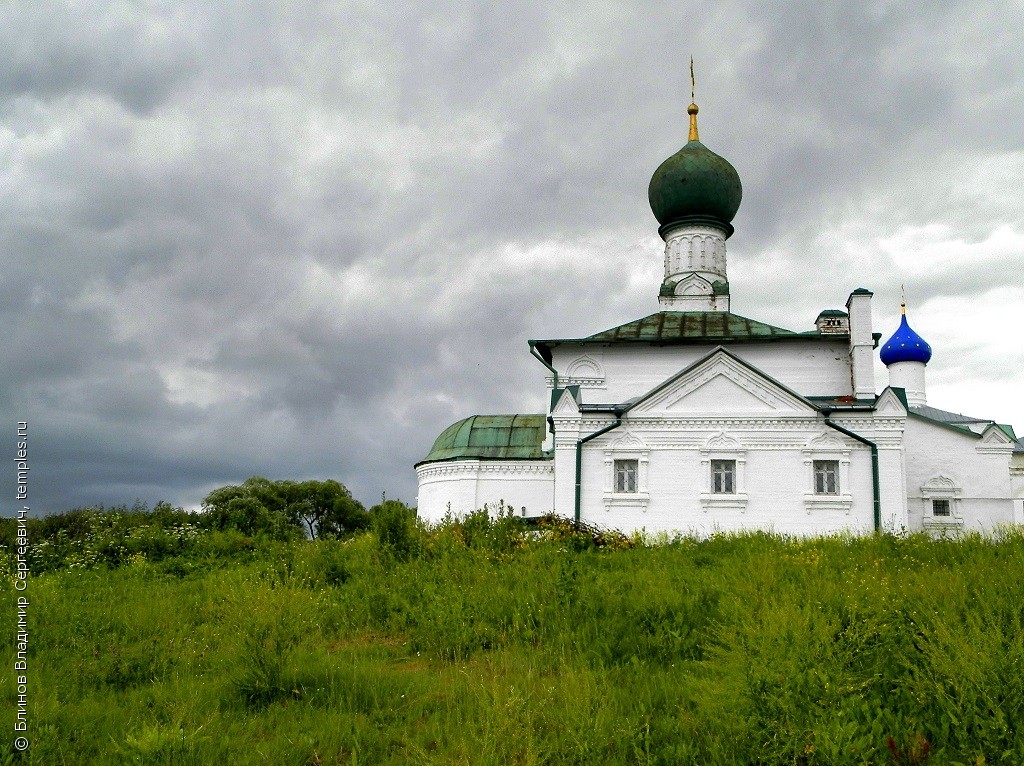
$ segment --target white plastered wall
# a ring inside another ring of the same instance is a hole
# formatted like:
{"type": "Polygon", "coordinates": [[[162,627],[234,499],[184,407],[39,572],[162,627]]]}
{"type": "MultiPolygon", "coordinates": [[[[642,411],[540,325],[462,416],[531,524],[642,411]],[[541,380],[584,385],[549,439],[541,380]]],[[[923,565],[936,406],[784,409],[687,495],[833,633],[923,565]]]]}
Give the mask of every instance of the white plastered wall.
{"type": "Polygon", "coordinates": [[[451,460],[421,465],[416,469],[419,485],[417,508],[419,517],[431,523],[439,522],[449,512],[460,516],[481,508],[486,504],[490,510],[497,510],[500,504],[511,506],[517,515],[539,516],[550,512],[553,507],[554,474],[552,460],[451,460]]]}
{"type": "MultiPolygon", "coordinates": [[[[584,446],[583,463],[582,520],[627,532],[642,529],[650,533],[675,531],[707,535],[718,531],[767,530],[782,534],[813,535],[846,531],[867,532],[873,529],[872,481],[869,449],[825,427],[820,418],[800,417],[785,419],[631,419],[627,416],[622,426],[584,446]],[[612,493],[608,463],[619,457],[645,457],[646,475],[635,498],[612,493]],[[810,466],[812,459],[835,459],[842,465],[839,497],[814,496],[810,466]],[[720,458],[738,461],[737,492],[731,496],[710,494],[710,460],[720,458]]],[[[601,425],[584,423],[583,432],[591,432],[601,425]]]]}
{"type": "Polygon", "coordinates": [[[999,526],[1015,522],[1010,473],[1010,458],[1012,447],[985,446],[977,436],[959,433],[952,429],[913,417],[907,419],[905,439],[909,525],[912,530],[948,526],[952,529],[991,531],[999,526]],[[929,497],[947,497],[951,500],[953,515],[947,520],[931,517],[929,497]]]}
{"type": "MultiPolygon", "coordinates": [[[[663,381],[704,357],[714,349],[715,345],[692,345],[650,346],[646,344],[597,346],[564,344],[553,348],[553,365],[562,376],[560,384],[580,383],[583,401],[587,403],[619,403],[648,392],[663,381]],[[572,378],[569,372],[580,367],[580,360],[591,360],[601,371],[603,377],[572,378]]],[[[852,394],[849,349],[845,340],[837,340],[752,343],[727,345],[729,351],[803,396],[843,396],[852,394]]]]}
{"type": "Polygon", "coordinates": [[[1019,524],[1024,524],[1024,452],[1015,452],[1011,458],[1011,489],[1014,499],[1014,523],[1019,524]]]}

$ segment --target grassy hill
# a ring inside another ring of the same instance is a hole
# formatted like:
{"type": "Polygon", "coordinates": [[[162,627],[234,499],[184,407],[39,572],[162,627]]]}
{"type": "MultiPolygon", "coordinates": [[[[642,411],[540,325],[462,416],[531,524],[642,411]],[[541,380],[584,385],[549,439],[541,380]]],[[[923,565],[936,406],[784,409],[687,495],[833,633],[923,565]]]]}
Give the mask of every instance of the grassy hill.
{"type": "MultiPolygon", "coordinates": [[[[29,582],[29,752],[18,755],[3,741],[0,763],[75,764],[1024,764],[1024,535],[933,541],[923,537],[786,540],[762,534],[662,541],[658,546],[556,526],[535,539],[510,518],[491,523],[479,515],[438,529],[392,523],[345,541],[269,540],[176,525],[125,532],[113,543],[110,531],[36,544],[36,574],[29,582]]],[[[1,690],[11,730],[17,685],[8,671],[1,690]]],[[[4,632],[5,656],[14,657],[13,629],[4,632]]],[[[14,578],[3,583],[7,602],[15,603],[14,578]]]]}

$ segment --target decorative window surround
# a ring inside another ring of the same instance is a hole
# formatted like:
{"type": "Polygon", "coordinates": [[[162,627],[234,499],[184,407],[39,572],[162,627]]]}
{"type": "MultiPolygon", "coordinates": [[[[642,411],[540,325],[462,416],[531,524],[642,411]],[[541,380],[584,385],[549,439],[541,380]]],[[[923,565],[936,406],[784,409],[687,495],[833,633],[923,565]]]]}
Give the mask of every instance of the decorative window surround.
{"type": "MultiPolygon", "coordinates": [[[[565,373],[559,376],[559,387],[565,387],[571,385],[577,385],[585,389],[606,389],[606,374],[599,360],[589,355],[585,355],[578,358],[569,364],[565,373]]],[[[554,379],[551,375],[546,378],[548,388],[554,387],[554,379]]]]}
{"type": "Polygon", "coordinates": [[[815,511],[842,511],[847,514],[851,512],[853,498],[850,492],[850,447],[838,437],[826,432],[820,434],[808,442],[802,451],[805,470],[805,483],[804,504],[806,512],[810,514],[815,511]],[[820,494],[816,492],[814,461],[832,461],[838,463],[838,492],[834,494],[820,494]]]}
{"type": "Polygon", "coordinates": [[[962,489],[954,480],[946,476],[939,475],[929,479],[921,488],[921,496],[924,506],[922,517],[923,525],[926,529],[961,528],[964,524],[961,509],[961,499],[962,489]],[[934,500],[944,500],[948,502],[949,515],[934,515],[934,500]]]}
{"type": "Polygon", "coordinates": [[[705,442],[701,450],[701,471],[704,483],[703,491],[699,494],[702,511],[732,509],[745,512],[748,500],[745,483],[746,449],[735,439],[720,431],[705,442]],[[717,493],[713,491],[712,462],[718,460],[731,461],[735,462],[734,493],[717,493]]]}
{"type": "Polygon", "coordinates": [[[646,512],[649,504],[650,496],[648,486],[649,448],[640,439],[628,433],[609,445],[604,454],[605,474],[605,483],[603,497],[605,511],[610,512],[613,508],[617,510],[638,509],[642,512],[646,512]],[[636,479],[636,493],[615,492],[615,461],[635,460],[637,464],[636,479]]]}

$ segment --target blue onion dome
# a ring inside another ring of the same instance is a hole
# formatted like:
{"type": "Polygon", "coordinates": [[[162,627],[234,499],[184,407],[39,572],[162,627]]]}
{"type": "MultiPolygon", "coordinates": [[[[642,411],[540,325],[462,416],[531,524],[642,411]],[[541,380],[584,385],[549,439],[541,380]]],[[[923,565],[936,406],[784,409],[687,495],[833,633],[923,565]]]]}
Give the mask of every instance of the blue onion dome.
{"type": "Polygon", "coordinates": [[[897,362],[913,361],[927,364],[932,355],[932,350],[929,344],[910,327],[904,312],[899,327],[889,340],[882,346],[880,353],[880,360],[887,366],[897,362]]]}
{"type": "Polygon", "coordinates": [[[649,200],[652,211],[661,225],[659,232],[663,234],[668,226],[687,223],[712,225],[723,229],[728,237],[734,232],[731,222],[739,208],[742,196],[742,188],[738,173],[728,161],[710,150],[699,141],[696,124],[697,106],[692,102],[688,109],[690,117],[690,131],[688,144],[664,161],[655,172],[649,184],[649,200]]]}

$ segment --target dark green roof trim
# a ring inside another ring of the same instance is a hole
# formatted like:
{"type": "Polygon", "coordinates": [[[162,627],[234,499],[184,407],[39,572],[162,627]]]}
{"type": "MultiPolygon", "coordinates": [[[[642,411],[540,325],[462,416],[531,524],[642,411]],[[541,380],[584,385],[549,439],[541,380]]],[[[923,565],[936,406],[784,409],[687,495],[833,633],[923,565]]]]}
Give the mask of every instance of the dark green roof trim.
{"type": "Polygon", "coordinates": [[[844,318],[850,315],[846,312],[841,310],[835,309],[826,309],[819,312],[818,318],[827,317],[839,317],[844,318]]]}
{"type": "MultiPolygon", "coordinates": [[[[712,294],[717,295],[731,295],[728,281],[716,280],[711,283],[712,294]]],[[[670,297],[675,296],[675,289],[679,282],[678,280],[669,280],[662,283],[659,292],[659,296],[670,297]]]]}
{"type": "Polygon", "coordinates": [[[475,415],[456,422],[445,429],[437,438],[427,456],[416,465],[441,461],[473,459],[515,460],[551,459],[552,455],[543,453],[542,446],[547,432],[547,420],[544,414],[516,414],[512,415],[475,415]]]}
{"type": "Polygon", "coordinates": [[[1018,438],[1012,426],[1006,424],[1002,424],[996,423],[995,425],[1005,434],[1014,441],[1018,441],[1018,438]]]}
{"type": "Polygon", "coordinates": [[[551,347],[561,344],[645,343],[655,345],[683,345],[792,341],[837,341],[848,340],[848,333],[796,332],[777,327],[729,312],[711,311],[703,312],[664,311],[582,338],[531,340],[530,345],[549,357],[551,347]]]}
{"type": "Polygon", "coordinates": [[[851,295],[865,295],[872,296],[875,294],[866,288],[859,287],[852,291],[851,295]]]}
{"type": "Polygon", "coordinates": [[[534,340],[528,340],[528,344],[531,350],[531,353],[539,354],[543,363],[550,367],[553,360],[550,346],[548,345],[548,341],[534,340]]]}
{"type": "Polygon", "coordinates": [[[686,225],[698,225],[715,227],[723,231],[727,240],[735,231],[731,223],[721,221],[720,219],[712,216],[697,214],[678,217],[658,227],[658,234],[664,239],[671,230],[686,225]]]}
{"type": "Polygon", "coordinates": [[[878,398],[858,398],[851,396],[805,396],[804,398],[813,403],[818,407],[828,408],[833,410],[842,409],[853,409],[874,410],[878,398]]]}
{"type": "Polygon", "coordinates": [[[910,411],[910,406],[906,394],[905,388],[901,387],[890,387],[890,388],[900,401],[908,412],[910,411]]]}

